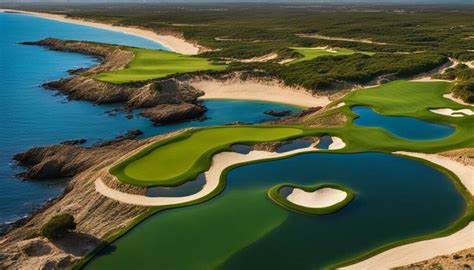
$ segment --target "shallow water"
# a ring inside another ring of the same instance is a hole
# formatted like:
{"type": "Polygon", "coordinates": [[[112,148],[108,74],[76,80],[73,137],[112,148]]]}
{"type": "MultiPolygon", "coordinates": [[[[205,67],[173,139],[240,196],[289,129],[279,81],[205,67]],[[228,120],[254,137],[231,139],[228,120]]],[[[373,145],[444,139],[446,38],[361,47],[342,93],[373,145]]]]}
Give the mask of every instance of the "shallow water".
{"type": "Polygon", "coordinates": [[[33,209],[61,193],[65,183],[45,181],[22,181],[14,175],[22,170],[10,161],[14,154],[25,151],[32,147],[56,143],[66,140],[84,138],[88,140],[87,146],[103,140],[111,139],[131,129],[139,129],[145,132],[146,137],[188,127],[226,124],[234,121],[251,122],[261,122],[275,118],[262,113],[267,110],[288,110],[299,111],[298,108],[281,104],[247,101],[232,101],[220,100],[204,101],[209,110],[206,115],[210,118],[202,122],[190,122],[154,128],[148,119],[135,115],[134,119],[128,120],[125,114],[119,113],[112,117],[105,112],[119,107],[115,105],[97,106],[90,103],[77,101],[67,102],[65,97],[39,87],[43,83],[68,76],[67,69],[90,66],[97,63],[97,59],[79,54],[50,51],[42,47],[19,45],[21,41],[34,41],[49,37],[95,41],[158,49],[163,48],[160,44],[138,37],[100,29],[42,19],[25,15],[0,13],[0,79],[2,86],[0,93],[1,110],[0,115],[0,176],[0,225],[17,219],[29,213],[33,209]]]}
{"type": "Polygon", "coordinates": [[[142,269],[212,269],[217,267],[227,269],[319,269],[353,257],[361,253],[391,242],[442,230],[461,217],[466,209],[465,201],[451,179],[441,172],[416,160],[380,153],[340,154],[320,153],[308,153],[286,159],[252,164],[234,169],[228,174],[226,188],[221,194],[207,202],[188,207],[163,211],[151,217],[133,229],[102,252],[87,265],[85,269],[129,269],[135,267],[142,269]],[[336,183],[354,190],[355,198],[349,205],[334,214],[321,216],[311,216],[288,211],[267,198],[267,191],[275,185],[285,182],[304,185],[312,185],[320,183],[336,183]]]}
{"type": "Polygon", "coordinates": [[[455,131],[454,127],[448,125],[433,123],[410,117],[400,117],[386,116],[379,114],[369,107],[365,106],[355,106],[351,108],[353,112],[360,116],[354,120],[354,123],[360,126],[367,127],[378,127],[383,128],[398,137],[411,140],[434,140],[449,136],[455,131]]]}

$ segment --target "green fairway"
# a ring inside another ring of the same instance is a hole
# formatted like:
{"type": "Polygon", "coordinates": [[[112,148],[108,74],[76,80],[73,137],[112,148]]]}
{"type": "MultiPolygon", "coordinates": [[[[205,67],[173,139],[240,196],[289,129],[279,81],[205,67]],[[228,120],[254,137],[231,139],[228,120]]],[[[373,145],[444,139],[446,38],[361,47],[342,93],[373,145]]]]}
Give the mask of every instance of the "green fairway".
{"type": "Polygon", "coordinates": [[[303,55],[303,57],[290,62],[290,64],[292,64],[296,63],[313,59],[322,56],[326,56],[347,55],[351,55],[357,53],[359,53],[368,55],[372,55],[375,53],[371,52],[357,51],[349,49],[343,48],[324,49],[322,48],[300,47],[291,47],[289,48],[303,55]]]}
{"type": "Polygon", "coordinates": [[[112,169],[112,173],[116,175],[122,182],[133,185],[144,186],[169,185],[178,185],[207,169],[209,167],[211,158],[214,153],[235,143],[258,142],[281,140],[302,134],[302,130],[297,128],[261,127],[220,127],[197,130],[193,130],[153,145],[130,159],[119,164],[112,169]]]}
{"type": "Polygon", "coordinates": [[[340,137],[348,145],[339,152],[348,152],[380,151],[389,152],[401,150],[408,151],[435,152],[458,148],[474,146],[474,133],[473,116],[469,116],[456,118],[432,113],[428,109],[446,107],[454,109],[467,108],[441,96],[449,91],[452,83],[444,82],[422,82],[396,81],[381,86],[352,92],[342,99],[336,102],[344,101],[347,105],[340,108],[335,108],[315,116],[316,119],[336,113],[343,113],[349,120],[344,126],[331,128],[307,128],[314,119],[310,119],[302,123],[300,128],[293,127],[235,126],[208,128],[188,131],[174,137],[156,143],[132,157],[114,166],[110,171],[123,183],[145,187],[162,185],[169,186],[176,186],[196,177],[200,173],[209,169],[211,159],[214,154],[229,148],[232,144],[284,140],[294,137],[309,136],[320,136],[326,134],[340,137]],[[395,136],[382,128],[371,128],[361,127],[353,123],[353,119],[357,117],[349,108],[356,105],[366,105],[372,107],[379,113],[390,116],[403,116],[420,118],[427,121],[448,124],[456,127],[454,133],[446,137],[436,140],[414,141],[403,139],[395,136]]]}
{"type": "Polygon", "coordinates": [[[135,57],[124,69],[106,72],[102,73],[95,77],[97,80],[110,83],[124,83],[151,80],[165,77],[173,74],[207,70],[224,70],[227,65],[214,64],[207,59],[202,57],[181,55],[177,53],[166,51],[135,48],[126,48],[129,50],[134,51],[135,57]]]}

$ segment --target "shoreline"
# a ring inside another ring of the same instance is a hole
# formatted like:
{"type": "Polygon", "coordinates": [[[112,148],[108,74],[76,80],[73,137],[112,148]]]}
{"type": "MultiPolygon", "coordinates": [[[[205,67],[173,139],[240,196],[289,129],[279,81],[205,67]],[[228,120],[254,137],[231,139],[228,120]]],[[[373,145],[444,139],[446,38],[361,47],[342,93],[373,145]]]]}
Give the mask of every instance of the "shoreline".
{"type": "Polygon", "coordinates": [[[191,80],[190,85],[199,90],[203,91],[205,94],[198,98],[202,100],[213,99],[253,100],[256,101],[263,101],[287,104],[306,108],[315,107],[324,107],[331,103],[331,102],[328,96],[316,96],[304,90],[286,86],[274,80],[270,81],[247,80],[233,79],[223,81],[214,79],[202,79],[204,80],[192,81],[191,80]]]}
{"type": "MultiPolygon", "coordinates": [[[[418,241],[391,248],[361,261],[347,266],[338,268],[347,270],[358,269],[390,269],[412,264],[431,259],[435,257],[460,251],[474,246],[474,240],[471,235],[474,235],[474,221],[472,221],[463,228],[447,236],[418,241]]],[[[391,154],[404,156],[408,158],[412,157],[424,160],[447,169],[459,178],[459,182],[463,185],[471,196],[474,194],[474,182],[471,177],[474,175],[474,167],[460,163],[447,157],[442,156],[438,154],[429,154],[413,152],[400,151],[396,151],[391,154]]]]}
{"type": "Polygon", "coordinates": [[[117,26],[104,23],[90,21],[79,19],[68,18],[64,15],[55,14],[38,12],[34,12],[10,9],[0,9],[0,13],[12,13],[42,18],[67,23],[75,24],[97,28],[132,35],[147,39],[163,45],[165,48],[177,53],[188,55],[197,55],[201,49],[200,47],[185,40],[185,39],[170,35],[164,35],[158,34],[152,31],[135,27],[117,26]]]}

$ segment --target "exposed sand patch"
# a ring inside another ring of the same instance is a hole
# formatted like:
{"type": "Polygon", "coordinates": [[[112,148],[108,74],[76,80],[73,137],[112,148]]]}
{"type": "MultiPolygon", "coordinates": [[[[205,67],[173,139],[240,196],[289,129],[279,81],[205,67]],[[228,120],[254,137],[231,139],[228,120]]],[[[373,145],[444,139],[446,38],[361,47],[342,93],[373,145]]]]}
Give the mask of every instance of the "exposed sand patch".
{"type": "MultiPolygon", "coordinates": [[[[421,241],[393,248],[360,262],[340,269],[387,269],[410,264],[429,259],[438,256],[452,253],[469,248],[474,247],[474,222],[470,222],[466,227],[451,235],[444,237],[428,240],[421,241]]],[[[409,152],[398,151],[393,154],[397,154],[421,158],[446,168],[454,173],[471,194],[474,194],[474,167],[457,162],[447,157],[436,154],[429,154],[409,152]]]]}
{"type": "Polygon", "coordinates": [[[331,138],[333,142],[329,145],[328,150],[338,150],[344,148],[346,145],[343,140],[338,137],[336,137],[332,136],[331,138]]]}
{"type": "Polygon", "coordinates": [[[257,100],[274,102],[290,104],[305,107],[323,107],[330,103],[328,96],[316,96],[302,89],[295,88],[286,86],[274,80],[270,81],[244,80],[234,79],[224,81],[220,80],[196,80],[189,83],[206,94],[199,99],[230,99],[253,100],[257,100]]]}
{"type": "Polygon", "coordinates": [[[238,61],[245,63],[258,62],[265,62],[273,60],[277,58],[278,56],[278,54],[274,53],[270,53],[265,55],[251,58],[247,59],[242,59],[238,61]]]}
{"type": "Polygon", "coordinates": [[[170,35],[164,35],[158,34],[150,30],[147,30],[135,27],[116,26],[98,22],[88,21],[80,19],[67,18],[65,15],[54,14],[38,12],[34,12],[6,9],[0,9],[0,12],[12,12],[54,20],[69,23],[82,25],[124,33],[137,36],[151,40],[161,44],[167,48],[175,52],[188,55],[193,55],[198,54],[201,49],[200,47],[192,43],[186,41],[185,39],[170,35]]]}
{"type": "Polygon", "coordinates": [[[430,76],[426,76],[424,77],[423,77],[411,80],[411,81],[416,82],[437,82],[435,81],[444,82],[452,82],[451,80],[435,79],[431,78],[430,76]]]}
{"type": "Polygon", "coordinates": [[[468,106],[474,106],[474,104],[470,104],[466,102],[459,98],[453,96],[453,93],[451,93],[443,95],[443,97],[451,100],[457,103],[468,106]]]}
{"type": "Polygon", "coordinates": [[[349,38],[337,37],[327,36],[316,34],[297,34],[297,36],[309,38],[312,38],[326,40],[330,40],[345,41],[361,43],[372,44],[382,45],[386,45],[388,43],[378,42],[368,39],[361,39],[349,38]]]}
{"type": "Polygon", "coordinates": [[[347,197],[347,193],[341,190],[336,189],[332,188],[323,188],[316,190],[312,192],[307,192],[303,190],[298,188],[294,188],[292,192],[288,195],[286,199],[291,202],[298,205],[310,208],[323,208],[331,206],[336,204],[342,201],[347,197]]]}
{"type": "Polygon", "coordinates": [[[463,109],[455,110],[448,108],[443,108],[439,109],[432,109],[430,110],[431,112],[443,115],[454,117],[461,117],[474,115],[474,113],[472,110],[468,109],[463,109]]]}
{"type": "Polygon", "coordinates": [[[338,103],[335,107],[335,108],[339,108],[345,106],[345,102],[342,102],[338,103]]]}

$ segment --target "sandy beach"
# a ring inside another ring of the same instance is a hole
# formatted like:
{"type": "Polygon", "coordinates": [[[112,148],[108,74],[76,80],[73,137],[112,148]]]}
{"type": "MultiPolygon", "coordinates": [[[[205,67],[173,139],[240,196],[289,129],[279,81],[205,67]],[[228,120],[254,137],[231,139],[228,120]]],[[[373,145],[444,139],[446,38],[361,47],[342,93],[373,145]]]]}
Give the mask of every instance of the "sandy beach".
{"type": "Polygon", "coordinates": [[[68,18],[64,15],[25,11],[6,9],[0,9],[0,12],[5,12],[18,13],[26,15],[34,16],[46,19],[54,20],[63,22],[88,26],[108,30],[125,33],[154,41],[161,44],[170,50],[179,53],[189,55],[197,55],[201,48],[181,38],[170,35],[161,35],[149,30],[134,27],[116,26],[108,24],[78,19],[68,18]]]}
{"type": "Polygon", "coordinates": [[[331,206],[336,204],[342,201],[347,197],[347,193],[343,191],[337,189],[331,188],[323,188],[316,190],[312,192],[307,192],[303,190],[298,188],[294,188],[292,192],[288,195],[286,199],[291,202],[298,205],[310,208],[322,208],[331,206]]]}
{"type": "MultiPolygon", "coordinates": [[[[387,269],[411,264],[429,259],[438,256],[452,253],[469,248],[474,246],[474,222],[471,222],[468,226],[449,236],[422,241],[417,242],[393,248],[372,257],[368,259],[341,269],[387,269]]],[[[396,154],[421,158],[446,168],[458,176],[461,182],[471,194],[474,194],[474,167],[462,164],[451,159],[440,155],[398,151],[393,153],[396,154]]]]}
{"type": "Polygon", "coordinates": [[[216,80],[202,80],[191,82],[191,85],[196,88],[203,91],[206,94],[200,99],[231,99],[252,100],[256,100],[283,103],[304,107],[315,107],[319,106],[323,107],[330,103],[328,96],[315,96],[304,90],[285,86],[277,81],[264,81],[231,79],[226,81],[216,80]]]}

